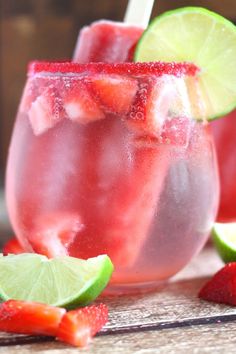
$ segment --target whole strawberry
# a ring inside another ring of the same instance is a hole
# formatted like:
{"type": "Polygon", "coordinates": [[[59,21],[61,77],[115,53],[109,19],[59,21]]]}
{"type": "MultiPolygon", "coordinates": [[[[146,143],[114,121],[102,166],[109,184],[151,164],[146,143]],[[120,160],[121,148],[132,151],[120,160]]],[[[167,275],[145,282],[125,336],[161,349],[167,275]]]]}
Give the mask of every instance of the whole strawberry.
{"type": "Polygon", "coordinates": [[[210,279],[202,288],[199,293],[199,297],[205,300],[214,302],[218,303],[222,303],[236,306],[236,262],[232,262],[227,264],[210,279]]]}

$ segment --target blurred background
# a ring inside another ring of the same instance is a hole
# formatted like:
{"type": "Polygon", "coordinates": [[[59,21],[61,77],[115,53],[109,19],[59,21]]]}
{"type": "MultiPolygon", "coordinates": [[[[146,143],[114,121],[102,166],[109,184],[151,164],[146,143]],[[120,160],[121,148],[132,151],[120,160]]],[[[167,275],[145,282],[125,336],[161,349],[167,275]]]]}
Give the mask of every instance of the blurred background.
{"type": "MultiPolygon", "coordinates": [[[[125,11],[127,0],[36,0],[0,0],[1,9],[0,14],[0,109],[0,169],[1,181],[3,181],[7,152],[12,128],[25,79],[27,62],[33,59],[60,59],[71,58],[79,29],[86,24],[98,19],[103,18],[122,21],[125,11]]],[[[157,0],[151,17],[156,16],[164,11],[183,6],[204,6],[219,13],[236,22],[236,0],[188,0],[157,0]]]]}

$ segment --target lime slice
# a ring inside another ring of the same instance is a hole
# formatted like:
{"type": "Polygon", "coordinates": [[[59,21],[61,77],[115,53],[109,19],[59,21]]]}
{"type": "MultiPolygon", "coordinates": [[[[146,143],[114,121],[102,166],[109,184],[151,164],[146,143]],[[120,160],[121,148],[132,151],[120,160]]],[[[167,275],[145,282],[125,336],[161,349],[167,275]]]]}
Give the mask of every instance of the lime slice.
{"type": "Polygon", "coordinates": [[[135,61],[139,61],[144,62],[148,61],[181,62],[186,61],[192,62],[200,68],[198,83],[198,88],[200,93],[200,97],[205,106],[204,110],[201,109],[194,118],[199,119],[206,119],[210,120],[226,114],[236,107],[236,67],[235,63],[236,55],[236,27],[229,21],[223,17],[206,9],[198,7],[187,7],[167,12],[154,19],[142,36],[138,43],[135,53],[135,61]]]}
{"type": "Polygon", "coordinates": [[[113,266],[109,257],[105,255],[100,256],[86,260],[83,260],[67,256],[50,259],[42,255],[27,253],[24,254],[4,256],[0,254],[0,299],[5,300],[11,299],[22,300],[35,301],[57,306],[72,308],[79,306],[84,306],[96,298],[106,286],[109,280],[113,270],[113,266]]]}
{"type": "Polygon", "coordinates": [[[236,222],[231,222],[233,223],[215,223],[215,224],[212,230],[212,238],[216,248],[223,261],[226,263],[231,262],[235,262],[236,260],[236,222]]]}

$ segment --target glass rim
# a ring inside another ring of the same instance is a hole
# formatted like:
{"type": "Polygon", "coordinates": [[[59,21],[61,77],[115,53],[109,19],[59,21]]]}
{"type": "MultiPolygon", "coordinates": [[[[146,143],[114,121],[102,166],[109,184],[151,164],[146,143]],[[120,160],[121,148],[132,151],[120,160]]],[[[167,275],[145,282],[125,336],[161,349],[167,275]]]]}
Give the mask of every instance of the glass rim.
{"type": "Polygon", "coordinates": [[[195,64],[188,62],[135,62],[113,63],[93,62],[85,64],[68,61],[31,61],[28,66],[28,70],[27,72],[28,76],[32,76],[36,74],[41,74],[44,76],[53,76],[58,75],[63,76],[80,75],[85,73],[88,74],[126,75],[141,76],[150,75],[160,77],[164,75],[179,77],[188,76],[195,76],[200,70],[195,64]]]}

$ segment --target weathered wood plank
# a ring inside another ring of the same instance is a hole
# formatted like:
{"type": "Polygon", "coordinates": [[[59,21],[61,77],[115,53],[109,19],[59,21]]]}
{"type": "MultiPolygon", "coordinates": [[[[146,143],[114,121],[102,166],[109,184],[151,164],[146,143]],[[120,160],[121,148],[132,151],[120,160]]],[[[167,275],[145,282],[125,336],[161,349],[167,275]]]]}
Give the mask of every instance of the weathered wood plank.
{"type": "Polygon", "coordinates": [[[141,354],[160,354],[164,353],[173,354],[183,353],[194,354],[210,353],[219,354],[228,354],[236,352],[236,338],[235,334],[236,326],[236,322],[220,323],[214,325],[196,326],[192,326],[184,329],[180,328],[176,329],[166,329],[159,331],[152,331],[131,333],[116,335],[96,336],[88,348],[80,350],[55,341],[42,343],[12,346],[13,347],[0,347],[0,354],[13,354],[17,353],[26,354],[33,353],[62,354],[69,354],[81,352],[91,354],[118,354],[123,353],[128,354],[132,353],[141,354]]]}

